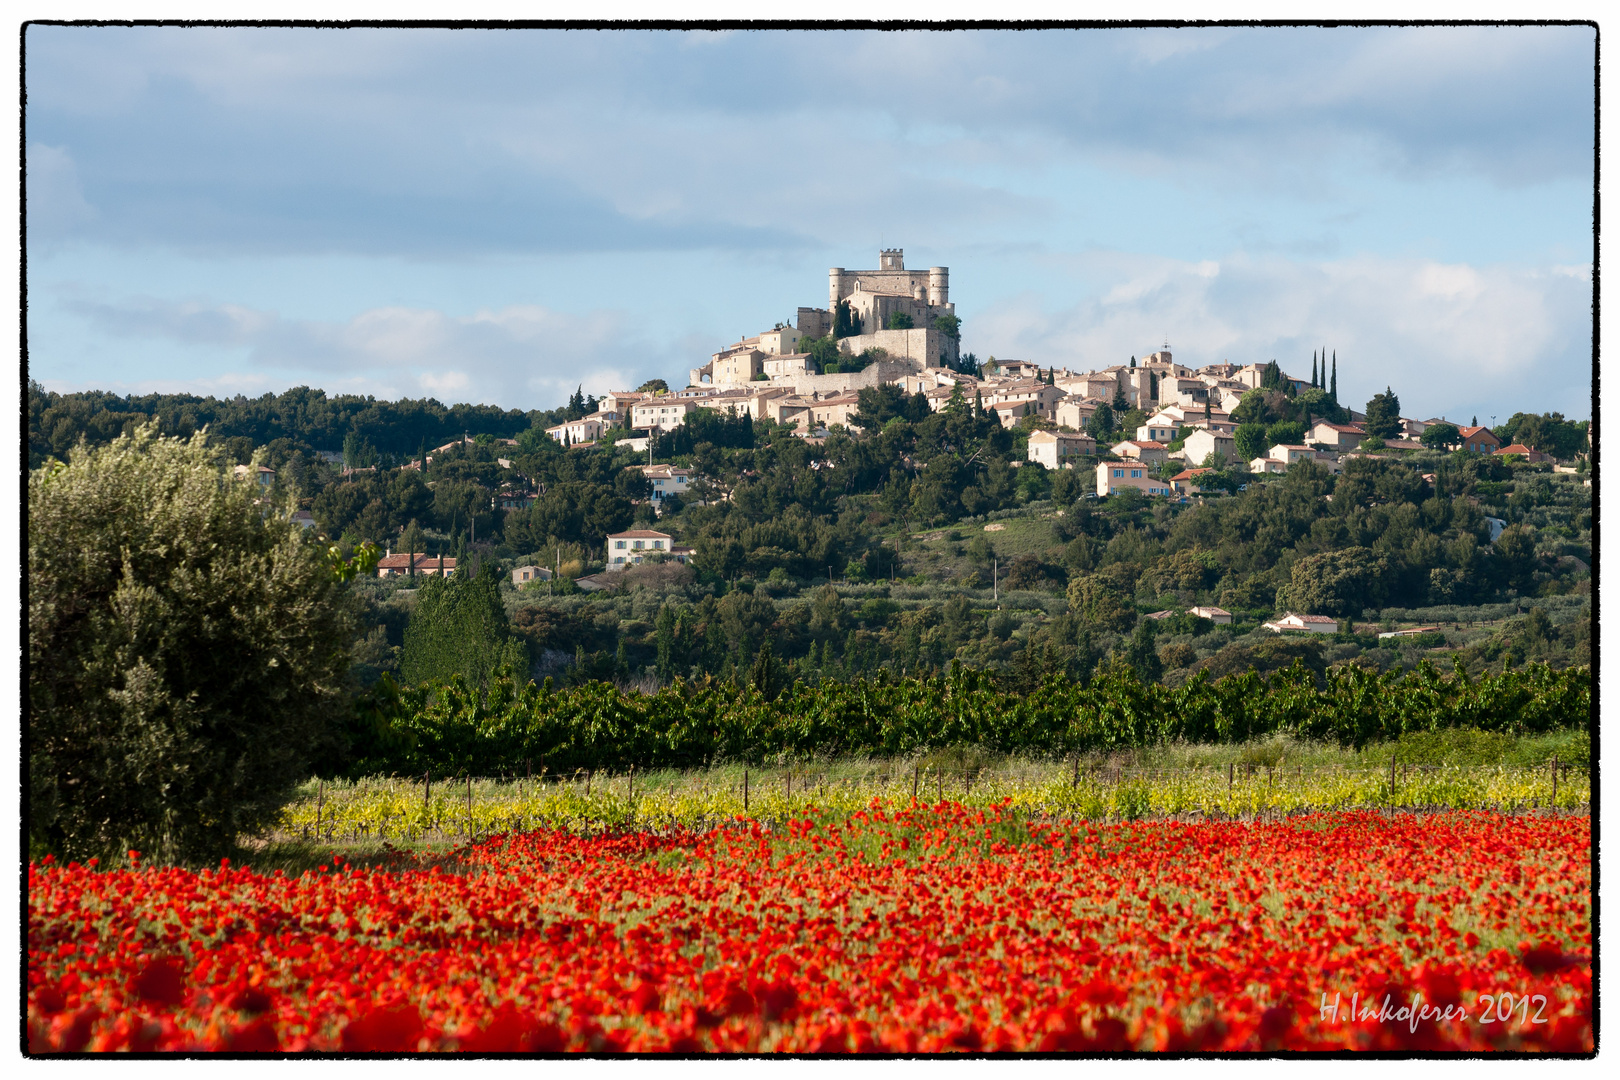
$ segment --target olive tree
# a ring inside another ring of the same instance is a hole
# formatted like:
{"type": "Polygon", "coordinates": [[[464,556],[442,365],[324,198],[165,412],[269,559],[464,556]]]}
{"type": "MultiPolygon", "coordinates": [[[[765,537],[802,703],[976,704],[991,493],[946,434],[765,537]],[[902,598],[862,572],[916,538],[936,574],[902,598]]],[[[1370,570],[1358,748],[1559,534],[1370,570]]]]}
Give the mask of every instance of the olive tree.
{"type": "Polygon", "coordinates": [[[28,485],[28,825],[31,847],[73,857],[119,855],[133,847],[166,860],[193,861],[231,851],[239,836],[271,825],[295,784],[307,775],[307,755],[342,702],[354,625],[328,548],[309,537],[259,489],[253,469],[243,478],[220,467],[201,433],[188,440],[161,438],[149,424],[98,449],[76,448],[67,463],[54,462],[30,473],[28,485]]]}

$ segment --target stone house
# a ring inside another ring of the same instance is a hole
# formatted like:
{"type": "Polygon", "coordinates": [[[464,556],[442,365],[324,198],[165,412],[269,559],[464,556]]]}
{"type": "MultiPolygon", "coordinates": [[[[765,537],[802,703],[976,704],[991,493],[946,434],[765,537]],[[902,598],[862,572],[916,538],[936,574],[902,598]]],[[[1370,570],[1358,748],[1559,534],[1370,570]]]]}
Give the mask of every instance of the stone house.
{"type": "Polygon", "coordinates": [[[548,428],[546,433],[557,441],[575,445],[594,442],[616,423],[618,417],[599,412],[585,417],[548,428]]]}
{"type": "Polygon", "coordinates": [[[1202,494],[1204,490],[1197,482],[1197,477],[1204,473],[1213,472],[1211,468],[1195,468],[1185,470],[1170,478],[1169,484],[1176,493],[1184,495],[1202,494]]]}
{"type": "Polygon", "coordinates": [[[680,468],[667,464],[631,466],[639,470],[653,485],[651,500],[656,507],[668,495],[685,495],[691,480],[692,470],[680,468]]]}
{"type": "Polygon", "coordinates": [[[1198,428],[1189,434],[1183,442],[1182,455],[1183,459],[1190,464],[1201,464],[1212,454],[1219,454],[1226,462],[1236,459],[1236,440],[1228,434],[1203,428],[1198,428]]]}
{"type": "Polygon", "coordinates": [[[1026,400],[1024,401],[1004,401],[986,406],[986,410],[997,418],[1003,427],[1011,428],[1016,426],[1027,416],[1044,416],[1038,401],[1026,400]]]}
{"type": "Polygon", "coordinates": [[[668,395],[662,395],[634,404],[631,413],[631,428],[662,432],[683,425],[687,415],[699,407],[696,400],[689,398],[675,398],[668,395]]]}
{"type": "Polygon", "coordinates": [[[1462,449],[1480,453],[1494,453],[1502,447],[1500,441],[1490,429],[1482,426],[1469,426],[1460,428],[1462,449]]]}
{"type": "Polygon", "coordinates": [[[1154,441],[1126,440],[1111,446],[1110,452],[1125,458],[1146,463],[1160,463],[1168,460],[1168,450],[1164,444],[1154,441]]]}
{"type": "Polygon", "coordinates": [[[1501,456],[1516,455],[1524,457],[1526,461],[1534,463],[1555,461],[1554,456],[1533,449],[1523,444],[1515,443],[1494,451],[1493,456],[1501,456]]]}
{"type": "MultiPolygon", "coordinates": [[[[457,559],[453,557],[431,556],[424,553],[414,553],[414,574],[421,576],[436,576],[442,572],[447,576],[456,570],[457,559]]],[[[391,551],[378,561],[377,576],[383,578],[406,576],[412,572],[413,555],[409,553],[393,553],[391,551]]]]}
{"type": "Polygon", "coordinates": [[[684,563],[689,562],[692,555],[692,549],[674,544],[672,537],[668,534],[652,530],[631,530],[607,535],[605,544],[607,570],[621,570],[631,565],[639,565],[646,558],[656,555],[668,557],[684,563]]]}
{"type": "Polygon", "coordinates": [[[1169,496],[1172,490],[1167,482],[1153,478],[1148,469],[1131,462],[1105,462],[1097,464],[1097,493],[1100,498],[1127,487],[1132,487],[1151,495],[1169,496]]]}
{"type": "Polygon", "coordinates": [[[1291,631],[1324,634],[1334,634],[1338,632],[1338,623],[1336,619],[1325,616],[1287,612],[1282,617],[1262,624],[1263,628],[1279,633],[1291,631]]]}
{"type": "Polygon", "coordinates": [[[1090,435],[1042,430],[1031,433],[1028,441],[1027,460],[1040,463],[1050,469],[1072,467],[1082,457],[1094,457],[1096,453],[1096,442],[1090,435]]]}
{"type": "Polygon", "coordinates": [[[1107,402],[1103,399],[1071,396],[1058,402],[1055,411],[1055,421],[1061,427],[1083,430],[1098,406],[1107,402]]]}
{"type": "Polygon", "coordinates": [[[521,587],[532,582],[552,579],[552,573],[551,569],[530,565],[513,568],[511,578],[514,586],[521,587]]]}
{"type": "Polygon", "coordinates": [[[1343,425],[1320,420],[1306,433],[1305,442],[1322,445],[1331,449],[1342,450],[1354,449],[1368,436],[1363,426],[1357,424],[1343,425]]]}

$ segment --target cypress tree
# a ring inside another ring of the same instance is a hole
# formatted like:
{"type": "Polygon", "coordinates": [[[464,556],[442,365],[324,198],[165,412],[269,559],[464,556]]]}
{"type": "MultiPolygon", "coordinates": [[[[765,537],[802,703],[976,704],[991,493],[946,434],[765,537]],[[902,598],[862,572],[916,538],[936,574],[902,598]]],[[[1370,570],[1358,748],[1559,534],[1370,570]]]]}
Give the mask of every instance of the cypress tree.
{"type": "Polygon", "coordinates": [[[1337,406],[1337,383],[1336,360],[1336,350],[1333,351],[1330,397],[1337,406]]]}
{"type": "Polygon", "coordinates": [[[526,651],[521,641],[512,639],[498,589],[498,574],[489,562],[476,578],[458,573],[447,579],[442,572],[425,580],[406,629],[402,673],[411,683],[461,674],[473,688],[483,686],[503,663],[509,663],[520,675],[527,667],[526,651]]]}
{"type": "Polygon", "coordinates": [[[666,602],[661,608],[655,624],[656,630],[656,668],[658,677],[666,682],[673,676],[673,659],[680,635],[680,628],[673,604],[666,602]]]}
{"type": "Polygon", "coordinates": [[[1317,354],[1313,351],[1311,380],[1310,383],[1311,387],[1316,388],[1318,384],[1317,354]]]}

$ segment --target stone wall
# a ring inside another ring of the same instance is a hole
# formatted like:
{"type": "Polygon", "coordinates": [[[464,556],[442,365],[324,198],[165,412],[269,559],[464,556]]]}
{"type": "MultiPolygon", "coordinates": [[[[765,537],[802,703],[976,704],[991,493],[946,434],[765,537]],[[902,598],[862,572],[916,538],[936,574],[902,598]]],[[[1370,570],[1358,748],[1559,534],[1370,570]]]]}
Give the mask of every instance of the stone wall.
{"type": "Polygon", "coordinates": [[[940,367],[941,351],[953,363],[958,359],[958,339],[949,338],[930,327],[920,327],[909,330],[879,330],[838,340],[840,351],[854,356],[870,348],[882,348],[893,358],[911,359],[921,362],[924,367],[940,367]]]}
{"type": "Polygon", "coordinates": [[[920,365],[912,361],[885,359],[876,362],[857,372],[846,372],[818,375],[807,374],[776,376],[770,379],[771,386],[792,388],[794,394],[807,396],[813,393],[825,397],[897,381],[903,376],[916,371],[920,365]]]}

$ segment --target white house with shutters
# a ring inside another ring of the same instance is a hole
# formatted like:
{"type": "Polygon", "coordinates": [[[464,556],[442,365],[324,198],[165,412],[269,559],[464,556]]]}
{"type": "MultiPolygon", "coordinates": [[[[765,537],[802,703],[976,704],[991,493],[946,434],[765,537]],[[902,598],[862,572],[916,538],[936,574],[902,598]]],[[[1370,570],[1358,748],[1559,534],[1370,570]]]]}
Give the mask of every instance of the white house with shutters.
{"type": "Polygon", "coordinates": [[[608,570],[621,570],[633,565],[639,565],[646,559],[656,555],[687,563],[691,560],[693,549],[675,544],[671,536],[658,531],[637,529],[608,535],[606,539],[606,566],[608,570]]]}

